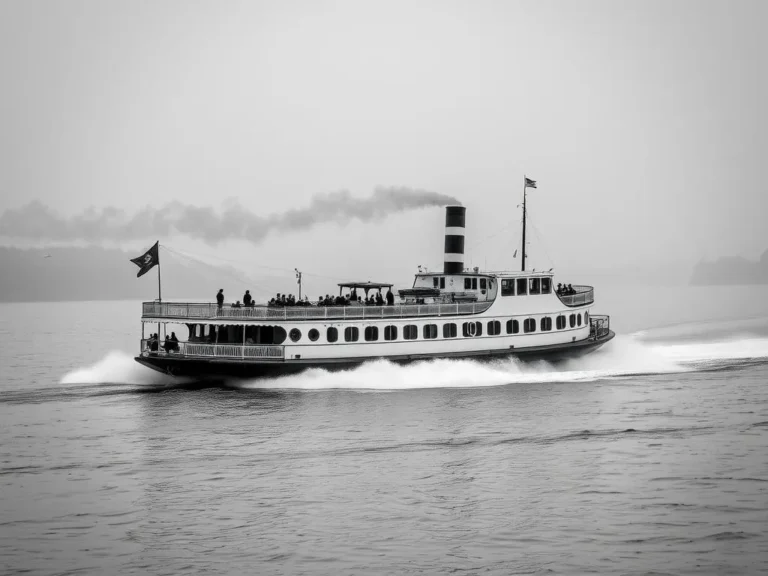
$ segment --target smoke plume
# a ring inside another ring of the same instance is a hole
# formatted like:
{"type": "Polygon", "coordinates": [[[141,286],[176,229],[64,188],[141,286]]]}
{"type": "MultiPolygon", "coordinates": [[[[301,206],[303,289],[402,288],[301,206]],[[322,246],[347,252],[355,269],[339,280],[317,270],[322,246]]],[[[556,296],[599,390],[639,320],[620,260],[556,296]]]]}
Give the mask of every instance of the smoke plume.
{"type": "Polygon", "coordinates": [[[392,214],[426,207],[459,204],[458,200],[450,196],[434,192],[402,187],[377,187],[369,198],[355,198],[348,190],[315,195],[311,200],[309,206],[267,216],[256,215],[240,205],[231,205],[220,211],[207,207],[197,207],[174,201],[158,208],[146,207],[131,215],[117,208],[90,209],[72,217],[64,218],[36,200],[21,208],[6,211],[0,218],[0,236],[5,237],[67,242],[82,241],[100,243],[106,239],[114,241],[125,241],[180,234],[214,244],[231,239],[246,240],[257,244],[270,233],[303,230],[321,223],[334,222],[342,225],[351,219],[366,221],[380,219],[392,214]]]}

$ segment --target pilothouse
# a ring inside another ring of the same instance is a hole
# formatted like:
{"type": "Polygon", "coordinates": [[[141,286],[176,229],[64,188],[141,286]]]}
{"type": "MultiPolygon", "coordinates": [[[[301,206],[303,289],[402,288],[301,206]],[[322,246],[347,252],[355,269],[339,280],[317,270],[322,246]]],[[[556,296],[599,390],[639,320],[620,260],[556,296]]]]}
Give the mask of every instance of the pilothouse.
{"type": "Polygon", "coordinates": [[[556,360],[578,356],[594,350],[613,338],[608,316],[593,314],[594,292],[592,286],[555,286],[553,272],[525,271],[525,198],[523,205],[523,262],[521,271],[483,271],[464,267],[465,206],[447,206],[445,214],[445,245],[442,272],[418,271],[411,287],[398,289],[394,297],[393,285],[385,282],[347,282],[339,285],[339,297],[300,301],[301,305],[284,305],[280,302],[251,305],[156,301],[143,303],[141,353],[135,360],[144,365],[167,374],[200,378],[259,377],[293,373],[312,368],[347,369],[377,358],[402,363],[443,358],[463,358],[487,360],[509,357],[556,360]],[[170,345],[163,343],[163,336],[174,331],[170,345]],[[177,333],[187,337],[179,341],[177,333]],[[153,328],[159,331],[146,336],[153,328]]]}

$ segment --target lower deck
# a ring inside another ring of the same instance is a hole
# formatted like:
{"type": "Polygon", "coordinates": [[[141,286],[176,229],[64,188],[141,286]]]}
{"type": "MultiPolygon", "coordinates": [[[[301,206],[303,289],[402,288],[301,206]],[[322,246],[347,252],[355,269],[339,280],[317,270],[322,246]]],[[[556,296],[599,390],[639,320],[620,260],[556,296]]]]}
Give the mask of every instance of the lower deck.
{"type": "Polygon", "coordinates": [[[607,328],[582,340],[558,344],[517,348],[513,347],[462,351],[417,352],[384,356],[320,358],[296,358],[286,359],[275,351],[272,357],[265,354],[261,356],[247,355],[245,347],[220,350],[221,356],[205,357],[190,355],[182,344],[178,353],[161,351],[153,352],[144,351],[135,361],[160,372],[172,375],[199,379],[222,378],[257,378],[293,374],[314,368],[334,371],[352,369],[366,362],[383,359],[399,364],[438,359],[469,359],[481,361],[490,361],[512,357],[528,360],[546,360],[554,362],[575,358],[593,351],[612,339],[615,333],[607,328]],[[239,351],[242,356],[235,356],[239,351]]]}

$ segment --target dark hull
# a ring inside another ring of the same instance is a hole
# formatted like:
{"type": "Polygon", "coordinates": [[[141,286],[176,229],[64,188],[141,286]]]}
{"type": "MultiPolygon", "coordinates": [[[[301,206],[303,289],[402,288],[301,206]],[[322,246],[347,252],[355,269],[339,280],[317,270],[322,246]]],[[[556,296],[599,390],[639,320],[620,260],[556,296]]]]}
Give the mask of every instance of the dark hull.
{"type": "MultiPolygon", "coordinates": [[[[336,371],[352,369],[366,362],[382,359],[377,357],[327,360],[278,360],[246,361],[235,359],[225,359],[189,358],[170,355],[141,357],[134,358],[137,362],[164,374],[201,380],[229,378],[267,378],[299,373],[309,369],[318,368],[330,371],[336,371]]],[[[469,359],[486,362],[511,357],[515,357],[527,361],[546,360],[550,362],[557,362],[582,356],[595,350],[614,337],[614,332],[610,331],[607,335],[597,340],[586,340],[559,345],[492,351],[427,355],[414,355],[385,358],[390,362],[402,364],[439,359],[469,359]]]]}

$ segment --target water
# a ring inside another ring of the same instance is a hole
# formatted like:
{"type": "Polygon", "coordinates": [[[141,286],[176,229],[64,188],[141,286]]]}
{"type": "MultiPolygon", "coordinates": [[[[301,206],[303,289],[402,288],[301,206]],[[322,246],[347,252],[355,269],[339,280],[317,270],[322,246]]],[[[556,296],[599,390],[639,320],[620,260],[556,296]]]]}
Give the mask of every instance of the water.
{"type": "Polygon", "coordinates": [[[0,306],[3,369],[0,390],[0,573],[59,574],[151,573],[368,574],[466,573],[471,574],[755,574],[768,572],[768,319],[763,288],[660,290],[657,305],[640,304],[632,290],[605,290],[599,311],[610,312],[619,336],[598,353],[563,365],[445,361],[399,367],[377,362],[347,373],[314,372],[269,381],[237,382],[215,387],[175,383],[132,362],[139,327],[137,303],[78,303],[0,306]]]}

